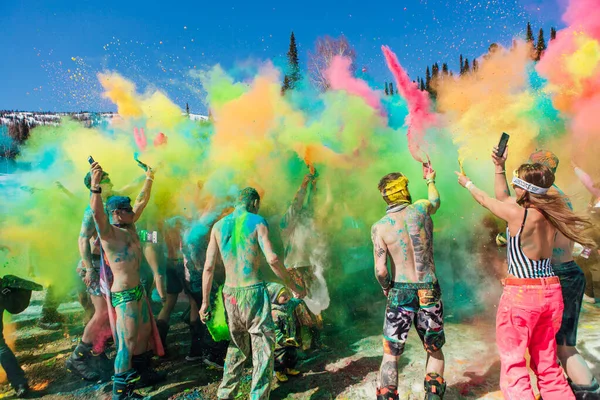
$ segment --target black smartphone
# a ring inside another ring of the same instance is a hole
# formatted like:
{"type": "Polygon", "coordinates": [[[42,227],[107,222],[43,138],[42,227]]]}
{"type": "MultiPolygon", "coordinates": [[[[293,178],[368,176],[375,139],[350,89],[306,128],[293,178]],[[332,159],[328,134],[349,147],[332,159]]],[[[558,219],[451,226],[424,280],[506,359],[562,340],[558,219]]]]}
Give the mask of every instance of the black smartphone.
{"type": "Polygon", "coordinates": [[[92,156],[89,156],[88,159],[88,161],[90,165],[94,163],[95,161],[92,156]]]}
{"type": "Polygon", "coordinates": [[[510,136],[507,133],[503,132],[500,141],[498,145],[498,150],[496,154],[497,157],[501,157],[503,156],[507,146],[508,141],[510,136]]]}

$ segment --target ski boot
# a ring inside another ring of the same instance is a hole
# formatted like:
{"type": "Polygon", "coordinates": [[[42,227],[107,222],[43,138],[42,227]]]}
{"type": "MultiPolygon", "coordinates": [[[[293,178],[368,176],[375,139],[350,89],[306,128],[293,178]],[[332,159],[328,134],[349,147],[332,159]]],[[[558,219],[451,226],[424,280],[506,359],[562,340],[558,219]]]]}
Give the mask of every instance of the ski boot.
{"type": "Polygon", "coordinates": [[[93,346],[80,342],[75,349],[71,356],[66,360],[66,367],[69,372],[76,373],[84,379],[90,381],[99,381],[100,376],[92,364],[92,356],[91,352],[93,346]]]}
{"type": "Polygon", "coordinates": [[[569,378],[569,384],[575,396],[576,400],[600,400],[600,385],[594,376],[590,385],[580,385],[574,384],[569,378]]]}
{"type": "Polygon", "coordinates": [[[388,386],[377,390],[376,395],[377,393],[377,400],[399,400],[399,395],[397,389],[397,387],[393,386],[388,386]]]}
{"type": "Polygon", "coordinates": [[[143,399],[147,398],[133,391],[137,382],[140,378],[136,371],[133,369],[122,373],[115,374],[114,376],[113,389],[112,400],[122,400],[139,399],[143,399]]]}
{"type": "Polygon", "coordinates": [[[446,384],[442,376],[436,373],[430,373],[426,375],[424,382],[425,394],[424,400],[442,400],[446,389],[446,384]]]}
{"type": "Polygon", "coordinates": [[[166,373],[162,372],[158,372],[154,370],[151,366],[153,352],[149,351],[140,355],[134,355],[132,358],[132,365],[133,369],[135,369],[139,376],[139,379],[137,380],[136,387],[140,388],[154,385],[165,380],[166,378],[166,373]]]}

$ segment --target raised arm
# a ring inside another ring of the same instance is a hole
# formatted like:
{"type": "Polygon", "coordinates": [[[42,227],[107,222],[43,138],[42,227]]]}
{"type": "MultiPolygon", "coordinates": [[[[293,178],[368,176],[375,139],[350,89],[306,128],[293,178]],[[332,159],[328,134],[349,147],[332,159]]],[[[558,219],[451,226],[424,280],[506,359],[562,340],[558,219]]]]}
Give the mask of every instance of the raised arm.
{"type": "Polygon", "coordinates": [[[141,216],[149,201],[153,182],[154,178],[154,171],[149,167],[146,173],[145,183],[143,187],[135,201],[133,208],[134,214],[134,222],[136,222],[141,216]]]}
{"type": "Polygon", "coordinates": [[[282,280],[285,285],[293,291],[296,297],[301,298],[306,295],[306,290],[295,283],[275,252],[274,252],[272,244],[269,238],[269,231],[266,222],[266,220],[258,225],[257,230],[259,245],[269,265],[276,276],[282,280]]]}
{"type": "Polygon", "coordinates": [[[507,159],[508,153],[508,145],[504,153],[500,158],[496,154],[498,150],[497,145],[492,152],[492,159],[494,163],[495,167],[495,175],[494,184],[495,198],[498,200],[503,202],[510,201],[514,202],[514,198],[511,197],[510,191],[506,176],[506,169],[505,164],[507,159]]]}
{"type": "Polygon", "coordinates": [[[503,202],[490,197],[483,191],[475,186],[469,178],[465,175],[460,174],[459,172],[455,172],[458,176],[459,183],[464,187],[468,189],[474,199],[480,204],[499,218],[507,222],[515,218],[519,218],[520,208],[516,203],[503,202]]]}
{"type": "Polygon", "coordinates": [[[105,212],[104,206],[101,194],[100,184],[103,174],[101,166],[96,162],[94,162],[91,167],[92,174],[91,181],[91,190],[90,205],[93,218],[99,235],[102,240],[108,240],[114,236],[114,231],[105,212]]]}
{"type": "Polygon", "coordinates": [[[200,318],[204,324],[209,318],[210,300],[210,296],[214,275],[214,273],[218,251],[217,241],[215,235],[215,229],[213,228],[210,234],[210,238],[206,253],[206,259],[204,265],[204,269],[202,277],[202,305],[199,311],[200,318]]]}
{"type": "Polygon", "coordinates": [[[598,199],[600,199],[600,188],[594,187],[594,182],[590,175],[589,175],[584,171],[578,167],[574,165],[574,171],[577,176],[581,182],[592,195],[598,199]]]}
{"type": "Polygon", "coordinates": [[[426,177],[426,181],[428,188],[428,200],[430,204],[428,211],[430,215],[435,214],[441,205],[440,196],[435,184],[436,172],[432,168],[426,177]]]}
{"type": "Polygon", "coordinates": [[[308,174],[304,177],[302,184],[296,193],[292,202],[288,208],[281,221],[280,226],[283,231],[290,228],[295,224],[297,216],[301,210],[307,193],[307,189],[308,185],[314,177],[314,175],[308,174]]]}
{"type": "Polygon", "coordinates": [[[92,259],[92,255],[90,241],[96,231],[96,228],[94,222],[93,213],[91,209],[86,209],[83,219],[78,240],[78,245],[80,254],[84,268],[87,270],[91,269],[93,266],[92,259]]]}
{"type": "Polygon", "coordinates": [[[377,226],[376,224],[372,226],[371,235],[373,246],[374,261],[375,271],[375,275],[383,291],[384,295],[387,295],[392,284],[392,280],[391,280],[387,265],[387,246],[383,240],[379,235],[377,230],[377,226]]]}

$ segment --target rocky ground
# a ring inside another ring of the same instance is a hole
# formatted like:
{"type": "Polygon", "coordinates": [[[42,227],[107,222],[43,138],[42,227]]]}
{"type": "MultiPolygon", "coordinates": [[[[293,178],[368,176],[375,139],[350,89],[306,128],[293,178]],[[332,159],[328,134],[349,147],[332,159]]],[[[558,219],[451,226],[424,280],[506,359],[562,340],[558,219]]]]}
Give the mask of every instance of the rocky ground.
{"type": "MultiPolygon", "coordinates": [[[[383,301],[371,305],[354,325],[344,330],[334,332],[331,326],[326,329],[326,340],[333,352],[307,355],[298,368],[304,373],[284,384],[274,383],[271,399],[374,399],[376,375],[381,359],[381,325],[383,301]]],[[[40,300],[34,298],[30,307],[23,313],[12,318],[12,323],[6,323],[9,315],[5,314],[5,335],[17,350],[16,354],[23,366],[35,391],[32,397],[51,399],[108,399],[112,386],[105,384],[91,384],[69,374],[64,367],[65,361],[82,334],[83,312],[77,303],[62,304],[59,310],[67,320],[61,331],[45,331],[36,326],[40,311],[40,300]]],[[[489,314],[472,321],[456,322],[450,314],[446,323],[447,344],[444,348],[447,362],[445,377],[449,383],[446,399],[502,399],[498,390],[499,362],[495,347],[494,311],[490,310],[489,314]]],[[[171,320],[174,324],[170,333],[170,358],[158,363],[158,369],[169,372],[167,382],[158,387],[148,388],[141,391],[153,399],[215,399],[221,372],[209,369],[201,363],[189,363],[184,360],[189,342],[187,326],[180,320],[185,305],[181,302],[171,320]]],[[[401,365],[400,399],[422,399],[422,386],[425,357],[417,335],[411,333],[401,365]]],[[[600,375],[600,306],[585,304],[579,327],[579,348],[593,369],[596,376],[600,375]]],[[[0,386],[0,398],[12,398],[14,393],[6,382],[0,386]]],[[[250,377],[248,368],[242,387],[244,393],[248,392],[250,377]]]]}

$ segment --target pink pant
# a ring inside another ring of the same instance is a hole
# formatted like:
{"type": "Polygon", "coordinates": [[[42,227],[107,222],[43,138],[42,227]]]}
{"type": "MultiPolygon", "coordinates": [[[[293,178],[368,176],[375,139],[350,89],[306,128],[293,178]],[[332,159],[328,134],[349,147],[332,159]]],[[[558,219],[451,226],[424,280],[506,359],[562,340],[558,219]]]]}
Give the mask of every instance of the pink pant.
{"type": "Polygon", "coordinates": [[[498,309],[496,323],[496,338],[501,360],[500,386],[506,400],[535,400],[525,359],[525,354],[528,349],[531,359],[531,368],[537,376],[540,393],[544,400],[574,400],[575,398],[557,362],[556,345],[555,336],[561,325],[563,306],[561,287],[559,283],[524,286],[505,286],[498,309]]]}

